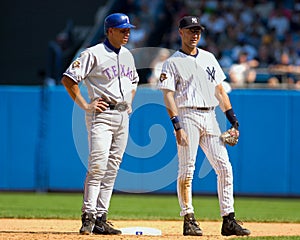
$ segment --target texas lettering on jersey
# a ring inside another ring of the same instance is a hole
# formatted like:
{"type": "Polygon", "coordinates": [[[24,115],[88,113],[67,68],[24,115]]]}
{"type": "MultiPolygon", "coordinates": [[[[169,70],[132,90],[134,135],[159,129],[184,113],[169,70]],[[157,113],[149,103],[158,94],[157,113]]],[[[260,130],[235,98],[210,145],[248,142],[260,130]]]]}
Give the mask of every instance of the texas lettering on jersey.
{"type": "Polygon", "coordinates": [[[118,71],[118,66],[115,65],[108,67],[103,70],[103,74],[110,80],[119,76],[122,77],[127,77],[131,80],[133,80],[133,71],[130,67],[123,64],[118,65],[120,66],[119,71],[120,69],[120,74],[118,71]]]}

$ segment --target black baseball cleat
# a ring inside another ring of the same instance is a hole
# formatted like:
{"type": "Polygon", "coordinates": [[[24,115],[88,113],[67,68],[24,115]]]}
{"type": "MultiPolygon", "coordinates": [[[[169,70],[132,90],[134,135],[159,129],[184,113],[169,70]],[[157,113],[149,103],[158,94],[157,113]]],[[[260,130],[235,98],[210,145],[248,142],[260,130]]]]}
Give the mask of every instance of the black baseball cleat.
{"type": "Polygon", "coordinates": [[[194,215],[193,213],[189,213],[184,216],[183,233],[184,236],[189,236],[187,235],[194,236],[202,236],[203,234],[201,229],[200,228],[198,223],[194,217],[194,215]]]}
{"type": "Polygon", "coordinates": [[[94,214],[90,213],[83,213],[81,217],[82,221],[82,225],[79,231],[79,233],[83,235],[87,235],[91,234],[95,223],[96,218],[95,218],[94,214]]]}
{"type": "Polygon", "coordinates": [[[222,226],[221,233],[223,236],[229,236],[234,235],[241,236],[250,235],[251,232],[247,229],[242,227],[243,226],[239,225],[243,223],[236,221],[234,213],[230,213],[228,216],[224,216],[223,218],[223,222],[222,226]]]}
{"type": "Polygon", "coordinates": [[[96,220],[94,228],[92,232],[95,234],[110,235],[119,235],[123,233],[119,230],[113,228],[111,223],[106,220],[106,214],[104,214],[100,217],[97,217],[96,220]]]}

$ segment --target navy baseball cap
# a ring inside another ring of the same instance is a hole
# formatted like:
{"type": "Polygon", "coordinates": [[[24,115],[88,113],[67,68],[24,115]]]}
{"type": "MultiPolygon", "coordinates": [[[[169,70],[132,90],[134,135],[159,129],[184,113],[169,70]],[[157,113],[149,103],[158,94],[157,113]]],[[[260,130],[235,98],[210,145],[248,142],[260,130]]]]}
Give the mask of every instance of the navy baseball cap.
{"type": "Polygon", "coordinates": [[[179,28],[184,29],[193,28],[197,28],[202,30],[202,32],[205,28],[200,24],[200,18],[195,16],[186,16],[182,18],[179,21],[179,28]]]}

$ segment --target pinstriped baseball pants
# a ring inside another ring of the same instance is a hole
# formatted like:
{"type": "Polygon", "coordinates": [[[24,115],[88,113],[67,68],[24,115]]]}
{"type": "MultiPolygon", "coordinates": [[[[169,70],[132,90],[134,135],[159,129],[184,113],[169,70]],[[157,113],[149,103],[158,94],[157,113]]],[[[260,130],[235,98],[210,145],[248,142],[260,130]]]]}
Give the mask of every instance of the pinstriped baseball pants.
{"type": "Polygon", "coordinates": [[[82,212],[89,212],[99,216],[108,212],[109,206],[114,184],[122,159],[126,147],[128,136],[128,131],[129,117],[126,111],[125,112],[121,112],[114,110],[107,110],[103,112],[95,114],[86,114],[86,122],[88,134],[89,150],[88,169],[84,185],[84,197],[83,201],[82,212]]]}
{"type": "Polygon", "coordinates": [[[217,175],[217,182],[218,196],[221,216],[225,216],[234,211],[233,184],[233,180],[232,167],[229,159],[227,150],[223,143],[220,141],[219,137],[221,133],[214,111],[201,111],[190,108],[180,108],[179,113],[183,126],[183,128],[186,132],[188,136],[189,144],[188,146],[183,146],[177,145],[179,163],[177,183],[177,193],[179,202],[181,209],[180,215],[183,216],[189,213],[194,213],[194,209],[192,203],[192,183],[195,167],[195,162],[199,144],[217,175]]]}

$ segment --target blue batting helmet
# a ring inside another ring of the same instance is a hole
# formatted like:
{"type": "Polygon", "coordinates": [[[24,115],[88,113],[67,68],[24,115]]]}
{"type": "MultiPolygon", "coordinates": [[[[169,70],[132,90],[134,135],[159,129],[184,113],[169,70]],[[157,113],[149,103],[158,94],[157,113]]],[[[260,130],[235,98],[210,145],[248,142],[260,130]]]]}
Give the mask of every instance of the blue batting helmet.
{"type": "Polygon", "coordinates": [[[129,17],[126,15],[122,13],[116,13],[109,15],[105,18],[104,25],[104,32],[107,32],[108,28],[135,28],[135,26],[131,24],[130,25],[129,17]]]}

